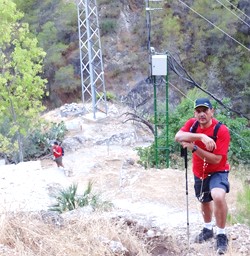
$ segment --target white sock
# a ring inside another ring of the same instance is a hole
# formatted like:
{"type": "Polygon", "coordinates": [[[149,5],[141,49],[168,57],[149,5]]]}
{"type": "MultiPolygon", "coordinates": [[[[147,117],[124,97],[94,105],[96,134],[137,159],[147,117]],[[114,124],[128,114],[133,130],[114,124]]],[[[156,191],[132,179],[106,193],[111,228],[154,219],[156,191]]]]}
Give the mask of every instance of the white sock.
{"type": "Polygon", "coordinates": [[[210,230],[214,229],[213,228],[212,222],[208,222],[210,223],[205,223],[204,222],[203,227],[209,229],[210,230]]]}
{"type": "Polygon", "coordinates": [[[226,234],[226,232],[225,228],[222,228],[216,227],[216,233],[217,235],[222,234],[226,234]]]}

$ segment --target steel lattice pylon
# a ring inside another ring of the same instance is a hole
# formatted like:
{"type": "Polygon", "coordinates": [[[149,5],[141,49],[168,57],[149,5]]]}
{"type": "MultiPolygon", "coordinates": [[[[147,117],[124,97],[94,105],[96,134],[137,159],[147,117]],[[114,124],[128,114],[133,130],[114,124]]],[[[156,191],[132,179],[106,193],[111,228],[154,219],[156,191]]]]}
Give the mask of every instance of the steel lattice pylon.
{"type": "Polygon", "coordinates": [[[77,0],[78,24],[79,39],[80,57],[81,73],[82,95],[83,104],[84,103],[92,101],[92,107],[94,118],[96,118],[96,113],[98,109],[107,114],[106,93],[105,88],[104,73],[102,57],[101,45],[99,29],[98,16],[98,12],[97,7],[96,0],[77,0]]]}

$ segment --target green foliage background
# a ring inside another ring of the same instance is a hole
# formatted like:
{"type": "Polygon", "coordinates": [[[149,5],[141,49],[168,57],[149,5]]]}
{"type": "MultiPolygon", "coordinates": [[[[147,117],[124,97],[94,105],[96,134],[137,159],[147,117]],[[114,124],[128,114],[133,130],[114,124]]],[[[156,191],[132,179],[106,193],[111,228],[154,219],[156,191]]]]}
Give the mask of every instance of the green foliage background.
{"type": "Polygon", "coordinates": [[[0,0],[0,15],[1,13],[0,28],[1,33],[0,40],[0,93],[1,109],[0,116],[1,132],[0,151],[9,154],[18,150],[18,161],[23,161],[23,138],[27,135],[33,124],[35,124],[38,116],[44,109],[42,103],[42,99],[44,92],[46,80],[41,77],[43,60],[45,56],[45,52],[38,45],[37,39],[30,34],[28,23],[21,23],[22,14],[15,8],[15,4],[11,1],[4,1],[0,0]]]}
{"type": "MultiPolygon", "coordinates": [[[[234,0],[224,4],[231,12],[217,2],[207,0],[187,1],[187,5],[202,16],[212,22],[213,26],[178,1],[170,0],[162,3],[163,11],[151,12],[151,45],[155,47],[158,53],[168,51],[179,56],[186,69],[199,84],[206,84],[209,91],[223,97],[229,97],[234,107],[248,114],[250,108],[249,97],[250,57],[248,51],[220,31],[216,26],[248,48],[249,42],[249,32],[247,27],[239,18],[245,19],[231,4],[239,7],[241,12],[248,13],[250,6],[249,1],[241,0],[234,0]],[[242,100],[246,104],[239,104],[242,100]]],[[[80,99],[81,95],[79,59],[79,49],[77,19],[77,10],[75,1],[53,0],[40,1],[36,0],[14,0],[18,9],[24,13],[23,21],[27,22],[30,26],[31,32],[38,38],[39,44],[46,52],[44,71],[44,77],[48,80],[47,89],[49,93],[45,103],[52,107],[61,105],[67,101],[80,99]],[[64,80],[62,75],[64,71],[69,78],[64,80]]],[[[147,55],[147,34],[145,8],[145,1],[132,1],[98,0],[99,20],[105,67],[105,74],[109,81],[106,85],[108,90],[114,89],[116,94],[120,94],[128,80],[138,80],[137,74],[141,74],[146,77],[148,61],[147,55]],[[128,18],[129,23],[125,24],[124,15],[128,18]],[[117,56],[123,63],[117,63],[117,56]],[[130,61],[127,60],[128,53],[130,61]]],[[[180,83],[177,77],[171,76],[171,83],[180,83]]]]}
{"type": "MultiPolygon", "coordinates": [[[[212,100],[212,103],[215,109],[215,118],[223,123],[229,128],[231,139],[229,153],[228,155],[230,163],[236,165],[241,164],[250,165],[250,130],[248,126],[248,120],[234,115],[228,111],[218,107],[218,103],[212,100]]],[[[168,128],[170,159],[170,167],[174,168],[177,167],[180,161],[180,145],[174,141],[175,135],[188,119],[192,117],[194,113],[193,108],[193,103],[196,98],[206,96],[205,94],[195,89],[188,91],[187,97],[183,98],[181,102],[169,116],[169,130],[168,128]]],[[[140,162],[145,168],[152,167],[156,167],[157,163],[155,155],[156,147],[155,142],[147,148],[137,148],[138,154],[140,157],[140,162]]],[[[159,150],[158,159],[158,168],[165,168],[167,163],[166,140],[166,131],[164,127],[157,139],[158,144],[158,148],[164,148],[159,150]]],[[[224,99],[224,103],[230,104],[230,99],[224,99]]],[[[164,124],[165,117],[162,117],[163,123],[164,124]]]]}
{"type": "MultiPolygon", "coordinates": [[[[151,45],[156,47],[157,52],[171,52],[179,57],[186,69],[199,84],[206,84],[206,89],[219,97],[230,98],[229,104],[234,108],[249,114],[250,99],[249,81],[250,75],[250,60],[248,51],[237,44],[219,30],[193,13],[190,9],[186,8],[177,1],[172,1],[163,2],[163,11],[151,12],[151,45]]],[[[10,15],[1,12],[1,17],[7,16],[6,22],[10,23],[17,19],[22,24],[29,24],[29,31],[24,25],[23,29],[29,36],[30,42],[37,43],[46,53],[41,78],[47,81],[46,92],[42,97],[48,107],[56,107],[68,102],[75,101],[81,97],[77,11],[75,1],[53,0],[14,0],[8,2],[10,15]],[[13,13],[14,3],[16,3],[17,11],[13,13]]],[[[114,91],[114,95],[119,94],[123,91],[129,80],[135,80],[147,75],[148,60],[147,55],[147,33],[144,1],[130,1],[126,4],[122,1],[108,0],[98,0],[98,4],[100,29],[102,37],[106,77],[110,78],[107,86],[109,91],[114,91]],[[124,31],[123,14],[127,14],[128,22],[124,31]],[[118,55],[121,62],[117,62],[118,55]]],[[[248,46],[249,34],[244,25],[238,18],[217,3],[206,0],[188,1],[189,6],[243,44],[248,46]]],[[[233,133],[232,142],[232,149],[229,156],[235,161],[247,159],[249,152],[248,144],[249,140],[249,131],[244,128],[248,125],[246,119],[238,119],[230,114],[223,112],[218,112],[218,119],[227,124],[233,133]]],[[[170,131],[171,153],[176,152],[178,146],[172,141],[174,134],[189,114],[188,103],[182,102],[180,107],[175,100],[174,106],[181,110],[171,113],[170,122],[170,131]],[[180,116],[179,111],[183,111],[187,116],[180,116]]],[[[185,94],[190,90],[175,74],[170,74],[170,82],[182,87],[185,94]]],[[[230,3],[240,7],[246,14],[250,7],[250,3],[242,0],[234,0],[230,3]]],[[[8,40],[11,35],[10,26],[6,26],[1,29],[0,43],[8,40]]],[[[6,150],[12,146],[18,147],[13,141],[6,140],[6,132],[2,138],[2,147],[6,150]]],[[[16,133],[16,126],[12,126],[9,135],[16,133]]],[[[2,120],[6,127],[8,120],[2,120]]],[[[20,93],[22,87],[17,87],[20,93]]],[[[164,145],[164,139],[159,142],[164,145]]],[[[1,0],[0,4],[7,2],[1,0]]]]}

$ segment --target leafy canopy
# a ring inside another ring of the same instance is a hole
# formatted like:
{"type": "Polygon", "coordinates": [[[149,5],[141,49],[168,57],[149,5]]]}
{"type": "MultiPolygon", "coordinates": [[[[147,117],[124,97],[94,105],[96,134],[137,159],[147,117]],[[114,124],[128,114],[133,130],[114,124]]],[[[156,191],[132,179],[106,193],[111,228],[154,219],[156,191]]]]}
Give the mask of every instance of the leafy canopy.
{"type": "Polygon", "coordinates": [[[8,128],[0,135],[4,138],[0,144],[0,151],[6,153],[8,148],[17,141],[19,149],[19,161],[23,161],[22,150],[22,140],[32,126],[38,115],[44,108],[42,105],[42,99],[44,92],[46,80],[40,77],[42,70],[45,53],[42,49],[37,46],[37,39],[30,34],[28,24],[20,23],[19,20],[23,15],[15,9],[15,4],[11,1],[6,1],[0,0],[0,11],[1,13],[0,28],[1,33],[0,38],[0,95],[1,104],[0,123],[8,128]]]}

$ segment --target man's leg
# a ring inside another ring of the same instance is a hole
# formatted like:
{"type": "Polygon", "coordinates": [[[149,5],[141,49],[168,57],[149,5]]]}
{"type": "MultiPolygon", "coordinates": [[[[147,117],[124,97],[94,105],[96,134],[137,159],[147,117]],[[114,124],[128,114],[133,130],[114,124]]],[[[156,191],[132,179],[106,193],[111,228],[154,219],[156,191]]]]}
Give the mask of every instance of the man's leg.
{"type": "Polygon", "coordinates": [[[195,177],[195,186],[194,186],[197,199],[201,202],[201,211],[204,222],[203,224],[203,228],[200,233],[196,236],[195,241],[197,243],[202,243],[212,238],[213,236],[213,226],[212,222],[213,210],[213,204],[212,199],[209,192],[209,181],[210,177],[206,178],[205,180],[201,180],[201,179],[195,177]]]}
{"type": "Polygon", "coordinates": [[[217,179],[215,175],[215,179],[213,182],[215,185],[219,180],[219,183],[217,183],[217,186],[211,189],[211,195],[213,199],[214,203],[214,214],[216,222],[216,234],[216,241],[217,253],[219,254],[223,254],[227,251],[228,241],[228,237],[227,239],[225,228],[228,209],[226,201],[226,192],[229,192],[229,184],[227,178],[227,174],[217,174],[218,178],[217,179]],[[223,182],[220,181],[223,180],[223,182]]]}
{"type": "Polygon", "coordinates": [[[212,196],[214,203],[214,214],[216,222],[216,226],[222,229],[224,229],[225,228],[227,215],[228,209],[225,196],[226,196],[226,193],[224,189],[220,188],[214,188],[213,190],[212,188],[211,195],[212,196]]]}
{"type": "Polygon", "coordinates": [[[210,223],[212,220],[213,209],[213,205],[212,202],[209,202],[205,203],[201,203],[201,211],[204,221],[204,223],[210,223]]]}

